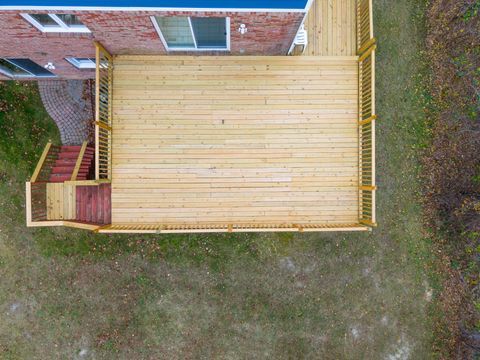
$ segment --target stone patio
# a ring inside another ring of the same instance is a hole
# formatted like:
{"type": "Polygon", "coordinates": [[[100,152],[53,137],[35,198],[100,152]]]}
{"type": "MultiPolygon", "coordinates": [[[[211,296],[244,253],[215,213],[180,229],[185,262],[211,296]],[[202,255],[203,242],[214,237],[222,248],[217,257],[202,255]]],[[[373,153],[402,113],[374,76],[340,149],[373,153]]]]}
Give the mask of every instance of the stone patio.
{"type": "Polygon", "coordinates": [[[73,80],[39,80],[38,84],[40,95],[46,110],[58,126],[61,136],[61,140],[64,145],[79,145],[86,141],[92,142],[93,138],[93,124],[94,120],[93,105],[93,81],[73,80]]]}

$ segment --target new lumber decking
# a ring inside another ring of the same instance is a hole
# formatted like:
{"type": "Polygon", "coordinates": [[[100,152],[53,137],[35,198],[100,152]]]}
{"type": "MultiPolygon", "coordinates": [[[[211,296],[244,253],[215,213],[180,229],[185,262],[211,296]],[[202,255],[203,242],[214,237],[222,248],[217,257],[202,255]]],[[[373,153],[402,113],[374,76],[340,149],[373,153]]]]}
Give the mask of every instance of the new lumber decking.
{"type": "Polygon", "coordinates": [[[68,192],[55,184],[47,184],[48,180],[63,181],[58,175],[73,167],[55,163],[60,147],[48,144],[30,181],[26,183],[26,218],[28,226],[68,226],[108,233],[174,233],[276,231],[364,231],[376,226],[375,205],[375,54],[376,42],[373,36],[372,0],[316,0],[306,19],[306,26],[309,32],[309,46],[304,57],[112,56],[96,42],[96,85],[95,180],[64,181],[63,186],[74,185],[78,191],[68,192]],[[79,210],[80,217],[70,220],[75,210],[79,210]],[[105,192],[104,186],[111,186],[113,193],[105,192]],[[55,165],[62,165],[60,169],[51,169],[55,165]],[[95,195],[104,201],[94,201],[95,195]]]}
{"type": "Polygon", "coordinates": [[[47,196],[46,194],[47,202],[47,220],[71,220],[76,218],[75,209],[76,198],[75,195],[75,186],[58,182],[56,183],[47,183],[46,186],[47,196]]]}
{"type": "Polygon", "coordinates": [[[304,55],[319,56],[351,56],[357,54],[357,31],[356,27],[357,9],[357,0],[314,0],[305,20],[305,25],[308,35],[308,45],[304,55]]]}
{"type": "Polygon", "coordinates": [[[263,224],[274,225],[297,224],[358,224],[358,62],[356,57],[209,57],[149,56],[116,56],[114,60],[112,146],[112,225],[160,224],[164,225],[263,224]]]}

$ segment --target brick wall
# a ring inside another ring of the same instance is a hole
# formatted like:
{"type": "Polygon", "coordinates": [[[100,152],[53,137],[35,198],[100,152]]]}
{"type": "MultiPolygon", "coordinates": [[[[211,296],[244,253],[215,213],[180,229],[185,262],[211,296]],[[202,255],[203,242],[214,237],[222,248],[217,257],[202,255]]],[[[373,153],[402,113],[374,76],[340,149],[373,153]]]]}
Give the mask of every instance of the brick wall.
{"type": "Polygon", "coordinates": [[[43,33],[29,23],[17,13],[12,13],[2,12],[0,15],[0,28],[2,32],[2,41],[0,41],[0,57],[11,58],[28,58],[42,66],[51,61],[56,67],[54,73],[61,77],[76,78],[89,78],[94,77],[95,73],[93,70],[79,70],[74,67],[63,58],[68,57],[95,57],[95,49],[92,40],[92,34],[43,33]]]}
{"type": "MultiPolygon", "coordinates": [[[[93,40],[98,40],[113,54],[166,54],[164,47],[152,23],[150,16],[163,16],[167,15],[188,16],[209,16],[230,17],[231,51],[226,54],[239,55],[285,55],[303,18],[303,13],[248,13],[178,12],[127,12],[81,11],[69,12],[77,15],[80,19],[93,33],[90,34],[52,33],[43,33],[33,26],[16,12],[12,11],[0,11],[0,28],[2,32],[2,39],[0,43],[0,57],[13,58],[13,57],[28,58],[43,66],[48,62],[52,62],[56,68],[53,72],[60,77],[77,79],[94,77],[94,70],[79,70],[66,61],[64,57],[95,57],[93,40]],[[237,30],[242,22],[247,25],[248,32],[242,36],[237,30]]],[[[42,13],[42,11],[28,11],[28,13],[42,13]]]]}

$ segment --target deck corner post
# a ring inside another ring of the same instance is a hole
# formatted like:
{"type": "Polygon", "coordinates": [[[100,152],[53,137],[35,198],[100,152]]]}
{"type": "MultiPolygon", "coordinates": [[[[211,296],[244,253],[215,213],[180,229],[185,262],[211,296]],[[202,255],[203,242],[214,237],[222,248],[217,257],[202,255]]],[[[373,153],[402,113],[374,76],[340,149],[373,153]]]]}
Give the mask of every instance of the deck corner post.
{"type": "Polygon", "coordinates": [[[32,182],[28,181],[26,183],[26,194],[25,198],[26,204],[26,222],[27,226],[31,226],[32,220],[32,204],[31,187],[31,183],[32,182]]]}

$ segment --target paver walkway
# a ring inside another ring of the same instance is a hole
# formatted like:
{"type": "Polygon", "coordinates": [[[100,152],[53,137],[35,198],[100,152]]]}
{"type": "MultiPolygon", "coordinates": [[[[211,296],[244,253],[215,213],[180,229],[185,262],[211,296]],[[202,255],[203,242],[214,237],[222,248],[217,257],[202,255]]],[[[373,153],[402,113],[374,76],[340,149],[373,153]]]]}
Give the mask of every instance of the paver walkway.
{"type": "Polygon", "coordinates": [[[58,126],[60,133],[63,145],[80,145],[84,141],[92,141],[93,118],[91,82],[79,80],[38,80],[39,91],[46,110],[58,126]]]}

